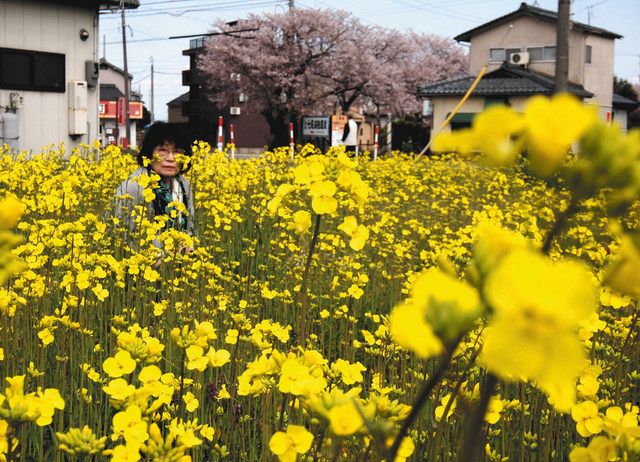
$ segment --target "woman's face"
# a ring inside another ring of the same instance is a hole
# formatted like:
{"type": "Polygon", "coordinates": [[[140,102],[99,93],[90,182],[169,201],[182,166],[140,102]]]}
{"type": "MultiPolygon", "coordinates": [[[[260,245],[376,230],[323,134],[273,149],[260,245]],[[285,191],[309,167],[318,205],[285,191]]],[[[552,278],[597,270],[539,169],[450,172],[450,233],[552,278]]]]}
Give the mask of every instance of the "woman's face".
{"type": "Polygon", "coordinates": [[[184,156],[184,151],[180,149],[176,149],[174,144],[170,142],[166,142],[156,147],[153,152],[153,157],[150,165],[153,170],[162,177],[175,177],[180,171],[180,165],[177,158],[184,156]]]}

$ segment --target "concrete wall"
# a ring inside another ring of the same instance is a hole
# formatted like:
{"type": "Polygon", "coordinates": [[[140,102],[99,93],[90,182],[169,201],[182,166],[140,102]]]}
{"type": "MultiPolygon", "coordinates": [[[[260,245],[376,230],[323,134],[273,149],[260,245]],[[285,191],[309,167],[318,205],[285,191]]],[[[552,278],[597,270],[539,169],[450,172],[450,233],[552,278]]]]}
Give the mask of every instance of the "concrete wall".
{"type": "MultiPolygon", "coordinates": [[[[25,0],[0,0],[0,47],[59,53],[65,54],[66,76],[67,83],[72,80],[85,80],[85,61],[97,61],[98,42],[97,25],[97,13],[94,7],[78,7],[25,0]],[[90,35],[86,41],[81,41],[79,34],[80,29],[86,29],[90,35]]],[[[68,90],[62,93],[0,89],[0,106],[8,106],[10,93],[17,93],[23,97],[24,106],[16,112],[20,121],[20,139],[18,145],[20,149],[39,151],[41,146],[51,143],[64,142],[69,149],[80,143],[86,143],[98,137],[98,105],[99,91],[97,87],[88,90],[88,134],[75,137],[69,137],[68,112],[68,90]]]]}
{"type": "Polygon", "coordinates": [[[582,58],[584,77],[584,85],[587,90],[594,93],[594,97],[587,101],[600,106],[601,117],[606,118],[606,112],[612,111],[613,83],[614,57],[615,42],[612,40],[595,36],[589,35],[584,37],[584,42],[582,58]],[[585,62],[586,45],[592,45],[592,59],[590,64],[585,62]]]}
{"type": "Polygon", "coordinates": [[[189,118],[183,115],[181,106],[168,106],[168,123],[189,123],[189,118]]]}
{"type": "MultiPolygon", "coordinates": [[[[120,73],[108,67],[104,69],[100,69],[99,74],[99,84],[114,84],[124,95],[125,93],[124,78],[123,74],[120,73]]],[[[131,78],[130,83],[131,85],[131,78]]]]}

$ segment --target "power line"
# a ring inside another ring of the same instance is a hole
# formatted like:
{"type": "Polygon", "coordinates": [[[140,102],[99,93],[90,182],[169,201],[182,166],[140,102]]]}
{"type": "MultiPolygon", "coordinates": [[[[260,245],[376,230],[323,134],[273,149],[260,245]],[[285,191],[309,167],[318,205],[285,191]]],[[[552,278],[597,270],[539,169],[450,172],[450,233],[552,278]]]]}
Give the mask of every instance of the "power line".
{"type": "MultiPolygon", "coordinates": [[[[240,9],[246,9],[256,7],[262,7],[281,4],[283,0],[255,0],[253,1],[231,2],[214,6],[210,4],[200,5],[195,5],[187,9],[182,8],[169,8],[161,10],[149,9],[130,13],[131,17],[136,18],[163,15],[178,17],[188,13],[211,11],[228,11],[240,9]]],[[[104,19],[108,19],[113,18],[113,16],[106,15],[104,19]]]]}

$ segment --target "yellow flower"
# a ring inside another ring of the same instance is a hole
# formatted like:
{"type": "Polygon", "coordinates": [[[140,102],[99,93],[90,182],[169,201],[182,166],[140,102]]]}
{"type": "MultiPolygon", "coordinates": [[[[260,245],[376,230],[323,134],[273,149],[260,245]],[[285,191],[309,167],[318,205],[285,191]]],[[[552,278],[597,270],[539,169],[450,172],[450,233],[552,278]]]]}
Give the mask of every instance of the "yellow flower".
{"type": "Polygon", "coordinates": [[[474,152],[476,143],[475,137],[471,129],[462,129],[454,131],[444,131],[438,134],[431,146],[432,151],[436,153],[449,153],[453,152],[461,155],[466,156],[474,152]]]}
{"type": "Polygon", "coordinates": [[[312,184],[309,190],[309,195],[314,198],[317,197],[322,196],[333,197],[337,191],[336,184],[332,181],[319,181],[312,184]]]}
{"type": "Polygon", "coordinates": [[[466,331],[479,316],[482,308],[479,297],[476,290],[465,282],[456,279],[437,268],[431,268],[418,276],[413,285],[410,300],[396,307],[390,317],[390,331],[394,341],[400,345],[413,351],[421,357],[426,357],[439,353],[442,349],[442,345],[436,336],[447,342],[452,340],[466,331]]]}
{"type": "Polygon", "coordinates": [[[571,415],[576,424],[576,428],[579,434],[584,437],[588,437],[599,433],[603,430],[604,422],[599,413],[598,405],[592,401],[584,401],[573,406],[571,410],[571,415]]]}
{"type": "Polygon", "coordinates": [[[321,375],[317,376],[313,374],[310,368],[306,365],[302,364],[295,358],[288,358],[282,365],[280,379],[278,383],[279,390],[283,393],[290,393],[297,396],[314,394],[319,392],[327,386],[326,379],[321,375]]]}
{"type": "Polygon", "coordinates": [[[111,378],[117,378],[135,371],[136,363],[132,358],[129,352],[125,350],[117,351],[116,356],[107,358],[103,363],[103,369],[111,378]]]}
{"type": "Polygon", "coordinates": [[[336,435],[341,436],[346,436],[354,434],[363,427],[364,423],[363,419],[355,404],[351,399],[341,404],[334,406],[329,410],[328,417],[331,431],[336,435]]]}
{"type": "Polygon", "coordinates": [[[302,234],[306,232],[311,226],[311,214],[305,210],[301,210],[293,213],[293,221],[288,225],[288,229],[293,230],[298,234],[302,234]]]}
{"type": "Polygon", "coordinates": [[[493,425],[499,421],[502,412],[504,408],[502,400],[496,397],[492,397],[489,402],[486,413],[485,412],[484,420],[488,423],[493,425]]]}
{"type": "Polygon", "coordinates": [[[349,245],[351,249],[357,251],[362,250],[366,242],[369,237],[369,231],[367,227],[363,225],[358,225],[351,236],[351,239],[349,245]]]}
{"type": "Polygon", "coordinates": [[[108,385],[103,386],[103,391],[113,399],[120,401],[122,401],[126,399],[133,394],[136,390],[134,386],[127,383],[127,381],[121,378],[116,378],[118,379],[111,380],[108,385]]]}
{"type": "Polygon", "coordinates": [[[536,174],[545,177],[554,174],[564,162],[567,156],[570,146],[581,138],[598,120],[595,107],[582,104],[577,98],[568,94],[554,95],[551,99],[543,96],[535,96],[529,99],[525,107],[524,113],[528,147],[528,152],[531,168],[536,174]]]}
{"type": "Polygon", "coordinates": [[[189,412],[194,412],[199,406],[199,402],[197,398],[196,399],[192,392],[187,392],[183,397],[183,401],[185,402],[186,406],[186,410],[189,412]]]}
{"type": "Polygon", "coordinates": [[[208,360],[208,364],[212,367],[221,367],[230,362],[230,353],[226,349],[222,349],[216,350],[211,347],[207,353],[206,356],[208,360]]]}
{"type": "MultiPolygon", "coordinates": [[[[413,441],[410,437],[404,437],[400,444],[396,457],[393,462],[405,462],[413,453],[415,449],[415,445],[413,441]]],[[[394,438],[392,437],[387,439],[386,444],[389,449],[394,442],[394,438]]],[[[384,459],[383,462],[387,462],[384,459]]]]}
{"type": "Polygon", "coordinates": [[[342,231],[349,236],[352,236],[358,225],[356,217],[350,215],[345,217],[342,223],[338,225],[337,229],[342,231]]]}
{"type": "Polygon", "coordinates": [[[424,311],[424,307],[413,303],[404,303],[395,307],[390,317],[390,333],[395,343],[413,352],[422,358],[426,358],[440,353],[443,348],[442,344],[434,332],[430,324],[425,321],[424,311]]]}
{"type": "Polygon", "coordinates": [[[143,368],[138,375],[138,379],[143,383],[148,383],[152,382],[159,381],[162,375],[162,372],[158,366],[150,365],[143,368]]]}
{"type": "Polygon", "coordinates": [[[116,413],[113,418],[113,432],[114,436],[122,436],[127,443],[137,443],[139,444],[147,440],[149,436],[147,432],[147,422],[143,420],[141,410],[138,406],[133,405],[126,408],[126,410],[116,413]]]}
{"type": "Polygon", "coordinates": [[[605,413],[604,424],[607,431],[610,435],[618,438],[621,437],[628,437],[634,439],[640,438],[640,428],[638,425],[638,413],[629,411],[625,412],[618,406],[608,407],[605,413]]]}
{"type": "Polygon", "coordinates": [[[449,407],[447,414],[444,418],[446,420],[452,415],[455,410],[457,406],[457,399],[454,398],[452,403],[448,403],[451,399],[451,394],[449,393],[442,397],[440,401],[440,405],[436,407],[434,413],[436,421],[442,420],[446,406],[450,406],[449,407]]]}
{"type": "Polygon", "coordinates": [[[509,166],[514,164],[521,147],[521,142],[516,138],[524,128],[524,121],[522,116],[504,105],[493,105],[478,115],[473,122],[472,131],[477,149],[486,155],[487,159],[491,165],[504,166],[509,166]]]}
{"type": "Polygon", "coordinates": [[[42,342],[45,347],[54,341],[54,337],[50,330],[47,328],[44,329],[38,332],[38,337],[42,342]]]}
{"type": "Polygon", "coordinates": [[[525,250],[515,250],[501,260],[488,276],[485,291],[486,298],[495,312],[486,334],[481,360],[488,369],[504,378],[526,378],[532,380],[547,393],[555,408],[563,412],[568,412],[575,401],[575,381],[585,365],[584,347],[576,335],[578,324],[596,310],[596,296],[590,272],[582,265],[576,262],[564,260],[554,263],[537,252],[525,250]]]}
{"type": "Polygon", "coordinates": [[[327,214],[331,215],[336,211],[338,203],[336,199],[332,197],[328,196],[321,195],[313,197],[312,202],[312,208],[315,213],[320,215],[327,214]]]}
{"type": "Polygon", "coordinates": [[[204,355],[204,351],[202,347],[198,345],[191,345],[186,349],[187,365],[187,370],[197,370],[201,372],[205,370],[210,360],[204,355]]]}
{"type": "Polygon", "coordinates": [[[331,368],[334,372],[339,373],[343,383],[346,385],[351,385],[362,382],[363,380],[362,372],[366,371],[367,368],[359,362],[352,364],[342,359],[337,359],[331,366],[331,368]]]}
{"type": "Polygon", "coordinates": [[[271,438],[269,442],[270,451],[275,454],[280,462],[295,462],[298,454],[305,454],[310,450],[313,440],[313,435],[302,426],[294,425],[288,425],[285,433],[281,431],[275,433],[271,438]]]}
{"type": "Polygon", "coordinates": [[[623,294],[635,296],[640,296],[640,251],[630,236],[625,235],[621,239],[621,243],[618,251],[616,260],[613,264],[609,266],[604,282],[614,290],[623,294]]]}
{"type": "Polygon", "coordinates": [[[8,230],[16,224],[25,211],[25,204],[14,196],[9,195],[0,202],[0,230],[8,230]]]}
{"type": "Polygon", "coordinates": [[[569,462],[608,462],[616,459],[616,445],[614,441],[603,436],[599,436],[591,440],[587,448],[581,447],[574,448],[569,455],[569,462]]]}

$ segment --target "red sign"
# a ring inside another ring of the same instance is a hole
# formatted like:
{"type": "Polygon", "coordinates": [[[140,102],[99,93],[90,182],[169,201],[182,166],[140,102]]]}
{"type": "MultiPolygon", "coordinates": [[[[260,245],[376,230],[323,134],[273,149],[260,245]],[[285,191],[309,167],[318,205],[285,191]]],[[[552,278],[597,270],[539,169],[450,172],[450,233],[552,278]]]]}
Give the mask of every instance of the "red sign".
{"type": "Polygon", "coordinates": [[[124,124],[126,120],[125,105],[125,98],[121,97],[119,97],[117,101],[117,124],[120,125],[124,124]]]}
{"type": "MultiPolygon", "coordinates": [[[[120,107],[124,107],[124,105],[120,106],[118,101],[110,101],[102,100],[99,105],[99,118],[118,119],[118,124],[124,124],[124,114],[122,114],[122,121],[120,121],[120,112],[119,114],[120,107]]],[[[143,115],[143,106],[142,102],[129,102],[130,119],[142,119],[143,115]]],[[[123,102],[124,98],[122,98],[123,102]]]]}

